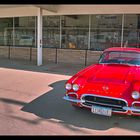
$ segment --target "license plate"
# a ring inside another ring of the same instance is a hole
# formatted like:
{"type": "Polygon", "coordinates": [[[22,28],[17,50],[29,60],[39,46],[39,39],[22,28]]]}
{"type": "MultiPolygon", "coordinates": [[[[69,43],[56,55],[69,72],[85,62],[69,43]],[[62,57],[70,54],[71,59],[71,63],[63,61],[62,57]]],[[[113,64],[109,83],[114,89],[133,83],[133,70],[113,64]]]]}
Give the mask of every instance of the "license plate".
{"type": "Polygon", "coordinates": [[[92,113],[101,115],[110,116],[112,115],[112,109],[107,107],[96,106],[92,106],[91,111],[92,113]]]}

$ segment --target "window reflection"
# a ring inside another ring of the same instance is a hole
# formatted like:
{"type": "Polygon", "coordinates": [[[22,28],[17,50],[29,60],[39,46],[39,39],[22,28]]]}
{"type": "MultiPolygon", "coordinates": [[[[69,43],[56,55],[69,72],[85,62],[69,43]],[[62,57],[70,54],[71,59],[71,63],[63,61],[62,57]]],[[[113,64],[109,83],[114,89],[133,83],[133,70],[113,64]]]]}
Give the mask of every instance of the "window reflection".
{"type": "Polygon", "coordinates": [[[66,16],[63,16],[62,19],[62,48],[66,48],[79,49],[87,49],[88,45],[88,40],[89,24],[89,16],[87,15],[71,15],[66,16]]]}
{"type": "Polygon", "coordinates": [[[43,47],[48,47],[52,48],[54,47],[59,48],[60,44],[60,16],[44,16],[43,19],[43,47]]]}
{"type": "MultiPolygon", "coordinates": [[[[140,47],[140,14],[124,14],[124,20],[123,37],[122,36],[122,20],[123,14],[103,14],[101,15],[76,15],[54,16],[43,16],[43,47],[57,48],[84,49],[88,49],[88,45],[90,47],[89,49],[96,51],[101,51],[107,48],[112,47],[121,46],[121,38],[123,38],[123,42],[122,43],[124,47],[140,47]],[[90,43],[89,40],[89,30],[90,32],[90,43]]],[[[36,22],[36,16],[32,17],[24,17],[4,18],[0,18],[0,45],[29,46],[31,45],[34,46],[36,45],[36,37],[37,33],[36,22]]]]}
{"type": "Polygon", "coordinates": [[[91,18],[91,36],[90,40],[91,40],[90,44],[91,46],[91,50],[94,50],[101,51],[107,48],[111,47],[120,46],[121,36],[121,29],[122,15],[92,15],[91,18]]]}
{"type": "Polygon", "coordinates": [[[35,17],[16,17],[15,19],[14,17],[15,28],[14,26],[15,31],[14,44],[14,45],[19,46],[34,46],[35,44],[35,39],[36,41],[35,36],[35,17]]]}
{"type": "Polygon", "coordinates": [[[0,21],[0,45],[12,45],[13,43],[13,30],[8,30],[12,28],[13,28],[13,18],[1,18],[0,21]]]}
{"type": "Polygon", "coordinates": [[[124,22],[125,20],[124,25],[124,41],[123,39],[124,44],[127,43],[126,46],[129,47],[140,47],[139,43],[140,45],[140,15],[135,14],[131,14],[129,15],[125,15],[124,18],[124,22]]]}

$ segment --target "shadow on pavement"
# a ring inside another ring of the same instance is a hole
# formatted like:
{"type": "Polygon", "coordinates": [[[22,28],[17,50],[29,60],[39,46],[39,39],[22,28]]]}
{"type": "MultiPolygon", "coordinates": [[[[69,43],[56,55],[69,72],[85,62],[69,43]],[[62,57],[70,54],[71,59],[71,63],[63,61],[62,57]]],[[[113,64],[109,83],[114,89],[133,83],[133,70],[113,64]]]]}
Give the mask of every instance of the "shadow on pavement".
{"type": "Polygon", "coordinates": [[[8,114],[9,117],[19,120],[29,123],[34,124],[38,124],[46,119],[51,122],[58,123],[60,123],[65,127],[69,129],[75,129],[75,132],[79,130],[73,127],[77,127],[90,129],[97,130],[108,130],[108,129],[116,127],[131,130],[140,132],[140,119],[139,117],[127,116],[118,115],[114,115],[111,117],[102,116],[93,114],[88,110],[84,109],[75,110],[71,105],[71,104],[63,99],[61,98],[64,96],[65,92],[64,86],[65,80],[62,81],[59,81],[54,83],[50,85],[53,89],[50,91],[40,96],[32,101],[28,103],[21,101],[10,99],[4,98],[0,98],[0,102],[4,102],[4,103],[22,106],[21,111],[32,113],[39,117],[33,120],[29,118],[27,119],[26,117],[26,119],[22,117],[8,114]],[[53,121],[53,120],[57,120],[58,121],[53,121]]]}
{"type": "Polygon", "coordinates": [[[23,111],[32,113],[42,118],[50,120],[53,119],[58,120],[58,122],[65,126],[69,128],[70,126],[68,125],[72,125],[76,127],[86,128],[90,129],[101,130],[106,130],[114,127],[118,127],[131,130],[140,131],[140,118],[136,118],[131,116],[126,116],[114,115],[111,117],[101,116],[93,114],[88,110],[82,109],[76,110],[71,106],[69,102],[68,102],[61,98],[63,97],[65,92],[64,85],[64,83],[67,81],[60,81],[49,85],[54,88],[50,91],[37,98],[24,106],[21,110],[23,111]]]}
{"type": "Polygon", "coordinates": [[[55,74],[68,75],[70,76],[76,73],[80,70],[84,68],[86,67],[84,65],[76,64],[77,65],[73,64],[59,63],[58,64],[52,63],[49,62],[40,66],[37,66],[35,62],[22,60],[15,60],[1,59],[0,63],[0,67],[2,68],[6,68],[19,70],[30,71],[36,72],[49,73],[55,74]]]}

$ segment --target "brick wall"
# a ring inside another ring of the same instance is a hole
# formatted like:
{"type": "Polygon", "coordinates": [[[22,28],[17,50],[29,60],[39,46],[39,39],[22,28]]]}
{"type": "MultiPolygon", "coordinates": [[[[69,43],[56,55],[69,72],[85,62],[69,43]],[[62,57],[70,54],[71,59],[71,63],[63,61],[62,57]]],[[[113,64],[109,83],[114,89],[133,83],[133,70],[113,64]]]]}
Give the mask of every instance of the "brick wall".
{"type": "Polygon", "coordinates": [[[67,63],[78,64],[76,63],[81,64],[83,64],[84,66],[85,60],[85,51],[83,50],[79,50],[65,49],[59,49],[58,52],[58,63],[67,63]]]}
{"type": "Polygon", "coordinates": [[[56,49],[47,48],[43,48],[43,53],[42,51],[43,59],[43,63],[51,62],[55,62],[56,57],[55,59],[56,51],[56,49]]]}
{"type": "MultiPolygon", "coordinates": [[[[42,51],[43,59],[43,64],[47,64],[48,62],[55,63],[57,60],[57,63],[63,63],[78,64],[85,65],[85,58],[86,52],[85,50],[81,50],[63,49],[57,49],[57,57],[56,54],[56,49],[47,48],[43,48],[43,53],[42,51]]],[[[36,48],[32,48],[30,51],[30,48],[26,47],[11,47],[10,50],[10,58],[13,59],[21,59],[30,61],[30,56],[33,62],[34,60],[36,63],[37,57],[37,50],[36,48]],[[31,53],[31,57],[30,55],[31,53]]],[[[96,51],[89,51],[88,49],[87,54],[87,58],[86,65],[90,65],[96,63],[98,60],[102,52],[96,51]]],[[[8,58],[9,48],[5,46],[1,46],[0,49],[0,57],[4,58],[8,58]]]]}
{"type": "Polygon", "coordinates": [[[28,47],[11,47],[10,50],[10,58],[13,59],[17,59],[30,60],[30,48],[28,47]]]}
{"type": "Polygon", "coordinates": [[[101,54],[102,54],[102,51],[89,51],[88,49],[87,56],[87,65],[90,65],[94,63],[97,63],[99,59],[101,54]]]}
{"type": "Polygon", "coordinates": [[[8,58],[9,48],[8,46],[1,46],[0,49],[0,58],[8,58]]]}

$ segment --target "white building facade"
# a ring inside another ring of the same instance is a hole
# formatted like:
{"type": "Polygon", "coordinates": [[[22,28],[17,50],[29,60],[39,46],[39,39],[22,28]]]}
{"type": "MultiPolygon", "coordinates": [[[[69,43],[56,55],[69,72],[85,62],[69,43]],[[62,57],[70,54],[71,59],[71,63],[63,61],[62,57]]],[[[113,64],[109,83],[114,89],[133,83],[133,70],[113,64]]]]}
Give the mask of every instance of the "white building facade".
{"type": "Polygon", "coordinates": [[[81,63],[82,60],[85,65],[87,60],[91,63],[94,62],[93,59],[97,60],[100,53],[105,49],[111,47],[140,47],[140,5],[14,5],[0,5],[0,49],[0,53],[1,57],[6,56],[9,58],[14,58],[15,55],[19,56],[24,55],[23,47],[26,51],[25,56],[29,53],[28,59],[36,61],[38,66],[42,65],[44,60],[48,60],[58,62],[67,62],[71,57],[71,62],[81,63]],[[94,58],[96,54],[97,58],[94,58]]]}

